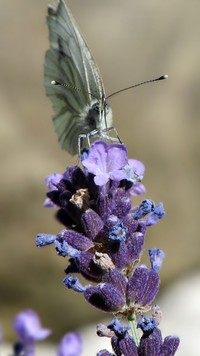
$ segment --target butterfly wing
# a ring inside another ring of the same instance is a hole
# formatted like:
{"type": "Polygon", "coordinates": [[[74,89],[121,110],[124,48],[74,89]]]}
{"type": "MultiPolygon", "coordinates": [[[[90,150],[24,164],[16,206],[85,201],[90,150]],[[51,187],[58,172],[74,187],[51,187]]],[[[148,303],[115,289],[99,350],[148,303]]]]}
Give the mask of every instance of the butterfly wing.
{"type": "Polygon", "coordinates": [[[63,0],[59,0],[58,6],[56,10],[51,7],[48,8],[48,12],[47,21],[49,29],[49,33],[50,47],[45,56],[45,73],[44,71],[46,93],[51,99],[54,111],[54,115],[53,120],[56,132],[57,132],[59,141],[62,147],[72,154],[78,153],[78,136],[83,133],[87,133],[96,128],[95,125],[95,119],[91,122],[86,119],[89,110],[94,102],[100,100],[105,95],[102,81],[97,68],[88,48],[86,43],[82,37],[73,18],[63,0]],[[69,88],[59,85],[51,85],[52,80],[67,84],[69,88]]]}

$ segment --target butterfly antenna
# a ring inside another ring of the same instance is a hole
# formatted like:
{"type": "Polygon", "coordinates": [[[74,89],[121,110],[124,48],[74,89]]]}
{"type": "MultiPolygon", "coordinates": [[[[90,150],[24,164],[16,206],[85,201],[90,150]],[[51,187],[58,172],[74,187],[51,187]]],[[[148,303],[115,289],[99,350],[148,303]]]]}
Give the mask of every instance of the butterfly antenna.
{"type": "MultiPolygon", "coordinates": [[[[65,87],[72,89],[76,91],[78,91],[82,92],[83,91],[79,88],[74,86],[67,83],[63,83],[59,81],[52,80],[51,83],[53,85],[57,85],[65,87]]],[[[86,92],[97,100],[98,100],[95,95],[91,93],[86,91],[86,92]]]]}
{"type": "Polygon", "coordinates": [[[117,94],[130,89],[140,86],[144,84],[145,84],[157,81],[163,80],[168,78],[168,75],[163,75],[159,77],[158,78],[149,80],[139,83],[138,84],[127,87],[113,93],[106,97],[106,99],[107,99],[117,94]]]}

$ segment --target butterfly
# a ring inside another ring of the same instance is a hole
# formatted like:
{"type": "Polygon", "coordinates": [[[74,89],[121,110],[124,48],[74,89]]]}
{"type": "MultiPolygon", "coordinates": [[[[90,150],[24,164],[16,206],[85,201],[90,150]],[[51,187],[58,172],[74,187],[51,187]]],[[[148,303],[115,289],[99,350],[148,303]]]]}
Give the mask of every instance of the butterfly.
{"type": "MultiPolygon", "coordinates": [[[[49,35],[50,47],[47,51],[45,57],[44,83],[47,95],[51,100],[54,111],[53,121],[58,138],[62,148],[66,150],[73,155],[77,154],[81,148],[80,139],[95,135],[99,135],[104,137],[108,137],[108,131],[112,129],[112,111],[106,100],[105,92],[102,80],[95,62],[85,41],[80,33],[76,24],[69,10],[63,0],[59,0],[58,5],[56,9],[50,6],[48,8],[47,22],[49,30],[49,35]],[[51,84],[52,80],[56,85],[51,84]]],[[[116,142],[116,137],[112,139],[116,142]]]]}

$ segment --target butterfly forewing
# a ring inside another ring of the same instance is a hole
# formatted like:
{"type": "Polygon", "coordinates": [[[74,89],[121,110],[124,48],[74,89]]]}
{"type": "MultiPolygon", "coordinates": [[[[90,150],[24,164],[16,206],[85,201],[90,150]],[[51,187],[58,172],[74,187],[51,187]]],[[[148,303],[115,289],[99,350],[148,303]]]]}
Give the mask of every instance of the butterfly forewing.
{"type": "Polygon", "coordinates": [[[72,16],[66,6],[63,0],[60,0],[56,10],[49,6],[47,20],[49,31],[50,49],[47,51],[45,59],[45,86],[47,94],[51,99],[55,114],[53,120],[58,137],[62,147],[72,154],[78,153],[78,135],[88,133],[96,128],[95,121],[91,123],[86,120],[87,114],[93,103],[97,100],[101,106],[102,99],[105,95],[102,81],[97,68],[87,46],[78,29],[72,16]],[[68,87],[57,85],[50,85],[52,80],[66,84],[68,87]]]}

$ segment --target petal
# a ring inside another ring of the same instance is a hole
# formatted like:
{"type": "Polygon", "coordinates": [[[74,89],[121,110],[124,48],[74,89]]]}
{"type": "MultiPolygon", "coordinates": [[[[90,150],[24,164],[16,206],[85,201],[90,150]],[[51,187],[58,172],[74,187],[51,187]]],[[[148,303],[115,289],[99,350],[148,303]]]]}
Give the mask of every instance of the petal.
{"type": "Polygon", "coordinates": [[[162,339],[161,331],[157,328],[155,328],[152,333],[151,333],[147,336],[148,335],[143,335],[140,341],[139,350],[138,348],[139,354],[139,355],[146,356],[160,356],[162,355],[161,351],[162,339]]]}
{"type": "Polygon", "coordinates": [[[30,310],[24,310],[15,317],[13,325],[16,332],[18,334],[22,341],[26,342],[24,343],[33,342],[39,340],[44,339],[49,336],[51,332],[49,329],[45,329],[41,327],[40,321],[38,316],[34,311],[30,310]]]}
{"type": "Polygon", "coordinates": [[[92,241],[87,237],[82,234],[76,232],[72,230],[64,230],[57,236],[57,240],[60,242],[65,241],[74,248],[78,250],[83,251],[90,249],[93,245],[92,241]]]}
{"type": "MultiPolygon", "coordinates": [[[[131,336],[127,334],[125,337],[121,338],[116,337],[118,336],[113,336],[111,340],[112,345],[114,352],[115,350],[116,355],[130,356],[138,356],[138,352],[137,347],[131,336]]],[[[153,356],[152,353],[151,356],[153,356]]],[[[148,355],[150,356],[150,354],[148,355]]]]}
{"type": "Polygon", "coordinates": [[[155,206],[154,202],[150,199],[146,199],[142,201],[142,202],[137,208],[134,215],[134,219],[141,219],[148,214],[153,211],[154,211],[155,207],[155,206]]]}
{"type": "Polygon", "coordinates": [[[81,221],[85,235],[87,235],[89,239],[94,240],[95,238],[100,232],[103,229],[104,225],[103,221],[102,220],[98,214],[93,210],[92,209],[88,209],[85,213],[82,214],[81,221]]]}
{"type": "Polygon", "coordinates": [[[81,356],[82,354],[82,341],[81,336],[77,333],[67,333],[69,334],[65,334],[60,343],[58,347],[57,354],[57,356],[81,356]]]}
{"type": "Polygon", "coordinates": [[[120,170],[128,163],[127,150],[125,146],[121,144],[113,144],[108,146],[107,166],[108,171],[111,172],[115,171],[120,170]]]}
{"type": "Polygon", "coordinates": [[[88,172],[93,174],[96,175],[102,173],[107,173],[107,145],[105,142],[101,141],[97,141],[91,146],[89,151],[88,158],[82,161],[82,165],[87,168],[88,172]]]}
{"type": "Polygon", "coordinates": [[[146,224],[147,226],[151,226],[155,225],[158,221],[164,217],[166,213],[165,214],[163,203],[160,202],[160,203],[155,206],[153,211],[152,214],[149,215],[146,220],[146,224]]]}
{"type": "Polygon", "coordinates": [[[125,303],[125,299],[123,295],[120,293],[118,289],[114,288],[112,284],[107,283],[103,283],[96,287],[91,286],[87,288],[84,294],[85,298],[90,304],[99,309],[105,312],[115,312],[119,310],[121,310],[125,303]]]}
{"type": "Polygon", "coordinates": [[[63,177],[63,175],[58,173],[54,173],[49,175],[45,178],[45,183],[49,190],[55,190],[57,187],[57,185],[63,177]]]}
{"type": "Polygon", "coordinates": [[[71,275],[67,275],[67,276],[63,281],[65,285],[68,289],[72,289],[77,292],[79,293],[83,293],[86,289],[87,288],[83,287],[81,283],[80,283],[78,278],[76,277],[72,277],[71,275]]]}
{"type": "Polygon", "coordinates": [[[57,237],[58,236],[54,235],[42,233],[40,234],[38,234],[36,238],[36,246],[39,247],[43,247],[48,245],[53,244],[57,237]]]}
{"type": "Polygon", "coordinates": [[[144,185],[140,183],[133,185],[132,186],[129,190],[129,193],[132,195],[141,195],[146,193],[146,189],[144,185]]]}
{"type": "Polygon", "coordinates": [[[125,336],[130,329],[130,326],[126,326],[121,323],[118,319],[113,319],[111,323],[107,326],[110,330],[114,331],[115,335],[118,337],[125,337],[125,336]]]}
{"type": "Polygon", "coordinates": [[[159,287],[159,275],[154,271],[149,269],[145,266],[141,266],[137,268],[136,269],[132,277],[130,278],[127,289],[127,297],[131,302],[138,303],[142,306],[149,305],[154,299],[158,291],[159,287]]]}
{"type": "Polygon", "coordinates": [[[128,162],[132,169],[134,173],[138,175],[138,176],[142,176],[142,177],[144,176],[145,168],[144,164],[142,162],[135,159],[129,159],[128,162]]]}
{"type": "Polygon", "coordinates": [[[120,291],[122,295],[126,295],[125,294],[126,289],[127,281],[125,277],[121,271],[119,269],[115,268],[115,269],[109,271],[105,276],[105,278],[106,282],[112,284],[113,286],[114,287],[120,291]]]}
{"type": "Polygon", "coordinates": [[[163,261],[165,257],[165,255],[163,251],[159,249],[153,248],[155,249],[150,249],[148,250],[151,266],[151,267],[154,271],[158,272],[162,266],[163,261]]]}
{"type": "Polygon", "coordinates": [[[96,185],[101,186],[102,186],[107,183],[109,179],[109,175],[105,173],[106,174],[100,174],[102,173],[98,174],[94,177],[94,181],[96,185]]]}
{"type": "Polygon", "coordinates": [[[162,356],[174,356],[177,350],[180,343],[180,339],[178,337],[174,336],[167,336],[169,337],[165,337],[163,344],[161,348],[161,352],[162,356]]]}
{"type": "Polygon", "coordinates": [[[126,179],[126,172],[123,170],[113,170],[115,171],[110,171],[109,176],[111,177],[109,178],[115,181],[118,182],[124,179],[126,179]]]}

